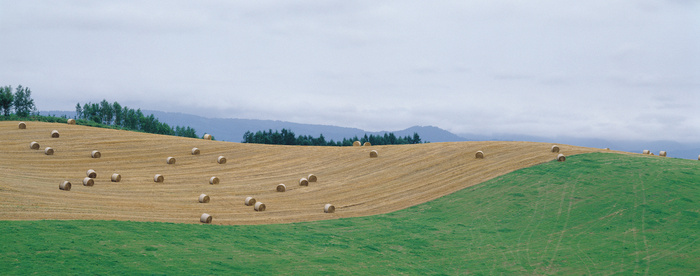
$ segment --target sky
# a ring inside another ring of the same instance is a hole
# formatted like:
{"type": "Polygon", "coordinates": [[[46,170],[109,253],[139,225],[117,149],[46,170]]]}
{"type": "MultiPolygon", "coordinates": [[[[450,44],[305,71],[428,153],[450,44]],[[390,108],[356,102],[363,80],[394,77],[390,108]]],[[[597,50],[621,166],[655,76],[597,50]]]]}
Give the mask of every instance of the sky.
{"type": "Polygon", "coordinates": [[[551,137],[576,136],[588,138],[690,141],[700,141],[700,1],[686,0],[498,1],[36,1],[0,0],[0,85],[29,87],[38,110],[75,110],[75,103],[114,101],[132,108],[186,113],[213,118],[265,119],[360,128],[368,131],[399,130],[418,125],[439,127],[458,134],[478,133],[488,135],[503,133],[551,137]]]}

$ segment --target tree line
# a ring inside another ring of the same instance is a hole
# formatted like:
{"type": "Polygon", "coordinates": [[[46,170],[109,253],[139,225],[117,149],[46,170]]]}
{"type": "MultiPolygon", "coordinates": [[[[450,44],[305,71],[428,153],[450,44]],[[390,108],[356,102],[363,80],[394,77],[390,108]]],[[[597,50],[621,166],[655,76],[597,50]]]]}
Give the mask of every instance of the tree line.
{"type": "Polygon", "coordinates": [[[34,101],[31,97],[31,90],[27,87],[23,87],[20,85],[18,85],[13,94],[11,86],[6,86],[0,87],[0,110],[5,117],[10,116],[14,109],[14,114],[20,117],[28,117],[31,113],[36,112],[34,101]]]}
{"type": "Polygon", "coordinates": [[[139,109],[134,110],[126,106],[122,106],[117,102],[110,103],[104,99],[99,103],[93,103],[89,102],[82,105],[78,102],[75,107],[77,119],[83,119],[92,121],[96,123],[120,127],[123,129],[141,131],[149,133],[187,137],[194,138],[198,138],[195,129],[188,126],[186,127],[177,126],[174,128],[165,123],[161,122],[152,114],[147,116],[139,109]]]}
{"type": "Polygon", "coordinates": [[[280,132],[276,130],[260,131],[255,132],[247,131],[243,136],[242,143],[274,144],[279,145],[297,145],[320,146],[352,146],[354,141],[359,141],[363,144],[368,141],[373,145],[417,144],[423,143],[417,132],[410,136],[401,137],[397,136],[393,133],[386,133],[383,135],[365,135],[359,138],[356,136],[350,139],[345,138],[341,141],[335,141],[332,139],[327,141],[321,133],[318,138],[308,135],[304,135],[296,136],[294,132],[283,128],[280,132]]]}

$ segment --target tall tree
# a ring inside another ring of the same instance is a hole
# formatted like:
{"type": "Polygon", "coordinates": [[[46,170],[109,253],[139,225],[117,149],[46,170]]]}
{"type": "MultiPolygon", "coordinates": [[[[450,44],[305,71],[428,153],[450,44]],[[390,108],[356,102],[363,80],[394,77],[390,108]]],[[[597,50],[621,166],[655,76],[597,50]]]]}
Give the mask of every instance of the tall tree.
{"type": "Polygon", "coordinates": [[[12,104],[13,106],[14,97],[11,86],[6,86],[4,87],[0,87],[0,110],[2,110],[4,116],[9,116],[11,112],[12,104]]]}
{"type": "Polygon", "coordinates": [[[25,117],[29,116],[31,112],[36,111],[36,107],[35,107],[33,99],[31,97],[31,91],[27,86],[26,88],[19,85],[16,89],[14,96],[14,106],[16,114],[21,117],[25,117]]]}
{"type": "Polygon", "coordinates": [[[75,108],[76,112],[76,119],[78,118],[82,118],[82,108],[80,104],[78,103],[77,103],[75,108]]]}

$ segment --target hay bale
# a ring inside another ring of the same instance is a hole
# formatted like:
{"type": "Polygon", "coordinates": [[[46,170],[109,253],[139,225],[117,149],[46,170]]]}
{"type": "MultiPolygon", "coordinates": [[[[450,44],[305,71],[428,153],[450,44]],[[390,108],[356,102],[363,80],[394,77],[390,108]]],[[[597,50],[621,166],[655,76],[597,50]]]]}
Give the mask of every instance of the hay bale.
{"type": "Polygon", "coordinates": [[[93,150],[91,153],[91,157],[94,158],[99,158],[101,157],[101,153],[97,150],[93,150]]]}
{"type": "Polygon", "coordinates": [[[60,136],[59,132],[57,130],[53,130],[51,133],[51,138],[59,138],[60,136]]]}
{"type": "Polygon", "coordinates": [[[217,159],[217,163],[221,164],[225,164],[227,161],[227,159],[223,156],[219,156],[217,159]]]}
{"type": "Polygon", "coordinates": [[[72,186],[70,182],[68,181],[64,181],[60,184],[59,185],[59,189],[61,190],[70,191],[72,186]]]}
{"type": "Polygon", "coordinates": [[[559,153],[560,149],[557,145],[553,145],[551,148],[551,152],[555,153],[559,153]]]}
{"type": "Polygon", "coordinates": [[[378,152],[375,150],[371,150],[369,156],[370,154],[370,158],[374,158],[378,157],[378,152]]]}
{"type": "Polygon", "coordinates": [[[483,151],[477,151],[475,155],[475,158],[479,159],[483,159],[484,158],[484,154],[483,151]]]}
{"type": "Polygon", "coordinates": [[[353,144],[353,146],[361,146],[361,145],[360,141],[354,141],[353,144]]]}
{"type": "Polygon", "coordinates": [[[700,156],[699,154],[698,159],[700,162],[700,156]]]}
{"type": "Polygon", "coordinates": [[[166,163],[169,164],[174,164],[176,163],[176,159],[173,157],[169,157],[166,159],[166,163]]]}
{"type": "Polygon", "coordinates": [[[285,192],[286,190],[286,185],[284,184],[278,184],[276,188],[276,191],[279,192],[285,192]]]}
{"type": "Polygon", "coordinates": [[[643,154],[650,154],[650,151],[645,149],[644,151],[643,149],[643,154]]]}
{"type": "Polygon", "coordinates": [[[365,146],[371,146],[371,143],[370,142],[366,142],[362,145],[365,146]]]}
{"type": "Polygon", "coordinates": [[[324,207],[324,212],[327,213],[334,213],[335,211],[335,207],[331,204],[326,204],[324,207]]]}
{"type": "Polygon", "coordinates": [[[256,202],[254,206],[255,211],[265,211],[266,209],[266,205],[264,203],[260,202],[256,202]]]}
{"type": "Polygon", "coordinates": [[[94,184],[94,179],[89,177],[85,177],[82,182],[84,186],[93,186],[94,184]]]}
{"type": "Polygon", "coordinates": [[[76,125],[76,123],[75,119],[68,119],[67,122],[67,124],[72,125],[76,125]]]}
{"type": "Polygon", "coordinates": [[[209,134],[204,134],[203,139],[208,140],[212,140],[212,136],[209,134]]]}
{"type": "Polygon", "coordinates": [[[665,151],[660,151],[659,156],[664,157],[668,156],[667,155],[667,152],[665,151]]]}
{"type": "Polygon", "coordinates": [[[307,178],[308,181],[311,182],[317,182],[317,177],[313,174],[309,174],[307,178]]]}
{"type": "Polygon", "coordinates": [[[564,155],[560,153],[560,155],[559,153],[556,159],[557,161],[562,162],[566,160],[566,159],[565,155],[564,155]]]}
{"type": "Polygon", "coordinates": [[[210,197],[209,196],[205,194],[201,194],[199,197],[199,203],[209,203],[210,199],[210,197]]]}
{"type": "Polygon", "coordinates": [[[605,148],[605,150],[610,150],[610,148],[605,148]]]}
{"type": "Polygon", "coordinates": [[[90,169],[86,171],[86,173],[87,177],[92,178],[96,178],[97,176],[96,171],[92,169],[90,169]]]}
{"type": "Polygon", "coordinates": [[[198,155],[200,154],[200,150],[198,148],[194,147],[193,149],[192,147],[191,154],[194,155],[198,155]]]}
{"type": "Polygon", "coordinates": [[[117,173],[114,173],[111,177],[111,181],[114,182],[120,182],[121,180],[121,175],[117,173]]]}
{"type": "Polygon", "coordinates": [[[299,181],[299,185],[302,186],[308,186],[309,182],[306,178],[301,178],[299,181]]]}
{"type": "Polygon", "coordinates": [[[21,122],[18,124],[18,128],[21,129],[26,129],[26,124],[25,122],[21,122]]]}
{"type": "Polygon", "coordinates": [[[30,149],[36,150],[40,149],[40,146],[38,142],[34,141],[30,143],[30,149]]]}
{"type": "Polygon", "coordinates": [[[163,175],[159,174],[155,174],[154,178],[154,182],[159,183],[160,183],[164,182],[164,178],[163,175]]]}
{"type": "Polygon", "coordinates": [[[213,176],[209,179],[209,183],[213,185],[218,184],[219,184],[220,181],[218,177],[214,176],[213,176]]]}
{"type": "Polygon", "coordinates": [[[45,154],[48,155],[53,155],[54,153],[54,149],[53,149],[50,147],[46,147],[45,150],[45,154]]]}
{"type": "Polygon", "coordinates": [[[245,201],[244,201],[246,206],[251,206],[255,204],[256,202],[255,198],[251,197],[246,197],[245,201]]]}
{"type": "Polygon", "coordinates": [[[200,218],[200,222],[208,224],[212,222],[212,216],[206,213],[203,213],[200,218]]]}

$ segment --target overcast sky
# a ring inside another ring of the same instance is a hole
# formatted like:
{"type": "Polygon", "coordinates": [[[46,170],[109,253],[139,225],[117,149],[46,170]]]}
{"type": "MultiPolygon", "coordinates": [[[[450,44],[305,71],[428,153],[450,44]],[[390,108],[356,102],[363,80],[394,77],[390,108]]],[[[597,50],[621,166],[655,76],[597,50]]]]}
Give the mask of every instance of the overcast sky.
{"type": "Polygon", "coordinates": [[[553,137],[561,135],[615,139],[666,139],[680,141],[700,141],[700,1],[689,0],[551,1],[136,1],[32,1],[0,0],[0,85],[30,86],[38,110],[73,110],[77,102],[117,101],[128,107],[195,114],[208,117],[266,119],[362,128],[370,131],[403,129],[415,125],[434,125],[456,133],[513,133],[553,137]]]}

